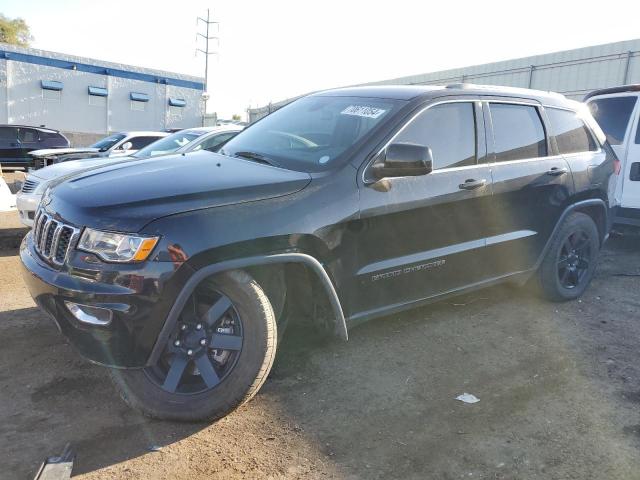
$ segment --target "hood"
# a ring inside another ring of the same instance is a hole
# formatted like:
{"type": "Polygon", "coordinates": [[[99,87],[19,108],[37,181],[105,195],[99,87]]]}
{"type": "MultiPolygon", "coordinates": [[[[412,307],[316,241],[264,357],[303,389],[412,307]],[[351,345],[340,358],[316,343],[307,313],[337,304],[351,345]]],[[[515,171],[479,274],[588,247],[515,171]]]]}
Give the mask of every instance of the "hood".
{"type": "Polygon", "coordinates": [[[132,160],[132,159],[100,157],[86,159],[72,160],[67,162],[57,163],[47,167],[30,172],[29,176],[35,178],[41,182],[50,182],[53,180],[62,180],[79,173],[87,171],[92,169],[132,160]]]}
{"type": "Polygon", "coordinates": [[[128,232],[137,232],[150,222],[161,217],[189,211],[278,197],[294,193],[304,188],[312,180],[308,173],[293,171],[204,151],[174,155],[120,163],[96,169],[77,175],[55,186],[50,194],[51,198],[47,210],[57,213],[63,218],[78,226],[89,226],[100,229],[128,232]]]}
{"type": "Polygon", "coordinates": [[[59,148],[45,149],[35,150],[28,152],[29,155],[35,157],[53,156],[60,155],[78,153],[96,153],[100,151],[98,148],[85,147],[87,148],[59,148]]]}

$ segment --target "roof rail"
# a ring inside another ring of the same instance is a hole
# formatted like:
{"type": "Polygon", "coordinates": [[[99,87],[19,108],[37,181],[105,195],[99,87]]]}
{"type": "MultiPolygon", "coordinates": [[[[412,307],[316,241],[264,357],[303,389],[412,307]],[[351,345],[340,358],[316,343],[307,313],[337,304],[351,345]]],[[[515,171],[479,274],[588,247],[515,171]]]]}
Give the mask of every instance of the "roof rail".
{"type": "Polygon", "coordinates": [[[533,89],[522,87],[518,87],[495,85],[477,84],[462,82],[464,83],[453,83],[449,84],[444,88],[451,89],[466,89],[489,90],[502,90],[514,92],[514,93],[530,91],[533,90],[550,96],[554,96],[562,98],[567,98],[562,94],[557,92],[551,91],[545,91],[533,89]]]}

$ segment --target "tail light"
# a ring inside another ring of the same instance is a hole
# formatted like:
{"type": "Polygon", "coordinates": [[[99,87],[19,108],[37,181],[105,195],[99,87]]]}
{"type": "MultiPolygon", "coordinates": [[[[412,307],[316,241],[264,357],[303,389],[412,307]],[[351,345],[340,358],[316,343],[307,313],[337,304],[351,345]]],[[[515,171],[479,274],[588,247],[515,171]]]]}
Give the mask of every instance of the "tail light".
{"type": "Polygon", "coordinates": [[[618,157],[616,155],[614,158],[614,171],[616,175],[620,175],[622,166],[622,164],[618,157]]]}

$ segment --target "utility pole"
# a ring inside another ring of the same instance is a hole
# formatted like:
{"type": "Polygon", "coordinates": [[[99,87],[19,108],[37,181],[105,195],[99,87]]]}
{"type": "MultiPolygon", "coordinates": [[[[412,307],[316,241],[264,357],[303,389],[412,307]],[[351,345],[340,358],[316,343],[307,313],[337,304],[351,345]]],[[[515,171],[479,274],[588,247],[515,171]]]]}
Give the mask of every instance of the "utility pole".
{"type": "Polygon", "coordinates": [[[210,55],[219,53],[216,51],[213,52],[209,50],[209,40],[215,40],[219,43],[219,37],[214,36],[210,36],[210,26],[214,24],[219,26],[219,22],[213,21],[210,18],[210,10],[207,8],[207,15],[206,19],[197,16],[197,24],[198,26],[200,21],[204,23],[205,27],[205,32],[204,34],[198,31],[196,40],[198,36],[205,38],[205,49],[196,48],[196,53],[199,51],[205,55],[205,78],[204,87],[202,95],[204,106],[202,121],[202,126],[204,126],[206,113],[207,113],[207,102],[209,98],[208,89],[208,78],[209,56],[210,55]]]}

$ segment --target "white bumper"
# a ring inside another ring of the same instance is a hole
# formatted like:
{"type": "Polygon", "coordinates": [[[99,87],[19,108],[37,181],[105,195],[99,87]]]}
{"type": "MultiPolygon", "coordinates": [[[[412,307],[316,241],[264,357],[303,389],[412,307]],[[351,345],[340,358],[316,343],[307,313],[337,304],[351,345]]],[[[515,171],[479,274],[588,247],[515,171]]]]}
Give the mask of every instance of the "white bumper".
{"type": "Polygon", "coordinates": [[[33,220],[37,209],[40,203],[42,196],[41,194],[26,194],[19,192],[16,196],[16,205],[19,212],[20,220],[23,224],[29,227],[33,227],[33,220]]]}

